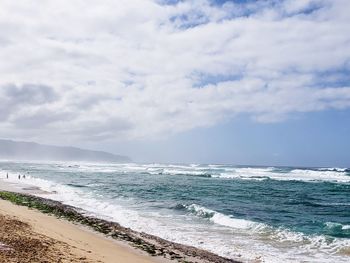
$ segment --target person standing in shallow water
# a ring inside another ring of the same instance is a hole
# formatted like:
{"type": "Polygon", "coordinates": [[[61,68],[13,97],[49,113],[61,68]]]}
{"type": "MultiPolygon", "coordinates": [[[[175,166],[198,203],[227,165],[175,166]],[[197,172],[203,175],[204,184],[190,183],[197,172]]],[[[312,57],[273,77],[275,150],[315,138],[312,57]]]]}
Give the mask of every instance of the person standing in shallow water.
{"type": "Polygon", "coordinates": [[[19,181],[21,178],[20,173],[18,176],[19,181]]]}
{"type": "Polygon", "coordinates": [[[7,172],[6,176],[7,180],[9,178],[8,174],[7,172]]]}

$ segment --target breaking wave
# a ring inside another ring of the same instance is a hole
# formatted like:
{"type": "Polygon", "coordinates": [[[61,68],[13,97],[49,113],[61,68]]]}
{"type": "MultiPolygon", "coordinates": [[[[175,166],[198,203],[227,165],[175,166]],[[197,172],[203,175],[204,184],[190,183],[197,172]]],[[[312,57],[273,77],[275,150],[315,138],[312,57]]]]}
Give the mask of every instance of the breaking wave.
{"type": "Polygon", "coordinates": [[[241,167],[226,165],[195,165],[197,164],[187,165],[157,164],[137,164],[133,163],[123,164],[84,164],[80,163],[79,165],[73,164],[53,164],[47,165],[46,169],[55,171],[59,170],[63,172],[77,172],[91,174],[91,173],[112,174],[118,175],[123,174],[138,174],[160,176],[187,176],[209,178],[233,179],[262,181],[267,180],[290,181],[317,182],[350,183],[350,169],[333,167],[327,168],[304,168],[282,167],[241,167]]]}
{"type": "MultiPolygon", "coordinates": [[[[263,262],[311,262],[315,263],[348,262],[350,255],[350,222],[346,221],[347,211],[350,205],[348,196],[350,178],[348,169],[344,168],[239,167],[224,165],[173,165],[151,164],[114,164],[106,165],[84,164],[75,165],[67,164],[39,164],[27,166],[14,166],[9,168],[10,178],[5,180],[14,184],[23,183],[40,188],[51,193],[43,196],[83,209],[86,213],[119,223],[125,227],[155,235],[168,240],[201,248],[223,256],[246,262],[254,262],[258,257],[263,262]],[[316,228],[308,231],[298,225],[313,227],[314,221],[309,224],[308,218],[314,218],[324,211],[328,212],[320,218],[316,228]],[[25,180],[18,180],[17,175],[25,171],[29,173],[25,180]],[[251,214],[263,222],[249,220],[251,214]],[[333,182],[312,185],[306,182],[333,182]],[[281,181],[301,181],[306,183],[286,183],[281,181]],[[274,209],[279,203],[284,209],[274,209]],[[272,215],[273,220],[269,220],[266,214],[272,215]],[[305,209],[299,213],[294,212],[300,208],[305,209]],[[244,180],[255,180],[248,184],[244,180]],[[277,224],[273,219],[280,219],[277,224]]],[[[6,178],[6,169],[2,167],[1,177],[6,178]]]]}
{"type": "Polygon", "coordinates": [[[269,225],[248,220],[235,218],[231,216],[226,215],[196,204],[184,205],[181,204],[176,206],[176,209],[183,209],[191,214],[209,221],[215,224],[231,228],[235,230],[249,232],[252,239],[259,241],[263,240],[267,243],[274,243],[278,242],[280,246],[288,245],[292,249],[298,249],[299,253],[303,251],[306,253],[318,249],[327,254],[340,254],[347,249],[350,249],[350,240],[340,238],[349,233],[350,233],[350,225],[345,225],[329,222],[324,223],[326,229],[327,227],[331,233],[330,234],[336,234],[339,238],[336,238],[325,235],[307,235],[300,232],[296,232],[284,227],[273,227],[269,225]]]}

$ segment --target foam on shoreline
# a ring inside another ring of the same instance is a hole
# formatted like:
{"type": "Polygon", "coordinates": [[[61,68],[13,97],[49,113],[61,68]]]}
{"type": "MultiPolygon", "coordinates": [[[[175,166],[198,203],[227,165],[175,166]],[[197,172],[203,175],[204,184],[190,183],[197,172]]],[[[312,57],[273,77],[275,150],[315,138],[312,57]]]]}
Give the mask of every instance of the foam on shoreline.
{"type": "MultiPolygon", "coordinates": [[[[145,251],[153,256],[158,256],[163,263],[165,259],[180,261],[190,262],[199,260],[204,263],[240,263],[231,259],[224,258],[209,252],[192,247],[170,242],[159,237],[138,232],[122,226],[117,223],[85,215],[80,209],[51,200],[26,194],[0,191],[0,198],[14,203],[21,206],[26,206],[37,209],[42,212],[54,215],[60,218],[64,218],[76,223],[91,227],[93,229],[117,240],[125,242],[136,248],[145,251]]],[[[67,239],[72,239],[77,238],[69,231],[64,237],[67,239]]],[[[54,220],[51,219],[50,226],[53,226],[54,220]]],[[[115,262],[113,261],[102,261],[105,262],[115,262]]],[[[130,262],[139,262],[138,260],[130,262]]]]}
{"type": "MultiPolygon", "coordinates": [[[[159,214],[155,212],[147,214],[134,209],[127,204],[123,204],[119,199],[110,200],[102,195],[96,195],[90,188],[95,184],[63,184],[27,175],[26,180],[18,180],[15,174],[11,174],[9,182],[21,184],[23,189],[23,183],[39,187],[45,192],[33,194],[59,201],[63,203],[84,209],[86,214],[111,221],[117,222],[126,227],[160,237],[170,241],[194,246],[212,252],[221,256],[236,259],[243,259],[248,262],[260,258],[266,262],[295,262],[295,259],[311,262],[331,262],[335,260],[339,262],[347,262],[346,258],[342,257],[342,252],[350,247],[350,241],[346,239],[330,238],[323,235],[307,235],[299,232],[295,232],[285,228],[275,228],[262,223],[247,220],[224,214],[194,203],[185,203],[181,204],[187,214],[181,216],[181,222],[175,218],[168,220],[171,215],[159,214]]],[[[260,175],[273,171],[274,168],[259,169],[251,168],[252,174],[259,171],[260,175]]],[[[328,224],[324,225],[332,230],[347,231],[348,226],[332,226],[328,224]]],[[[90,170],[89,166],[68,167],[68,169],[90,170]]],[[[326,171],[321,172],[331,172],[339,175],[345,171],[326,171]]],[[[91,171],[106,169],[99,166],[91,171]]],[[[177,169],[184,169],[183,167],[173,166],[177,169]]],[[[138,172],[140,168],[134,167],[138,172]]],[[[196,169],[203,168],[193,167],[196,169]]]]}

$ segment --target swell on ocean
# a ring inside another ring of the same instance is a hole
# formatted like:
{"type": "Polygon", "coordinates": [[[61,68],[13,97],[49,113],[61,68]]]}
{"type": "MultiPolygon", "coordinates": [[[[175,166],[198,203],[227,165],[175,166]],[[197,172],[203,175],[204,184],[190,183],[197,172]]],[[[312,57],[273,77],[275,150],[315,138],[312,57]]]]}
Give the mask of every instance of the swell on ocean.
{"type": "Polygon", "coordinates": [[[8,173],[10,182],[19,183],[17,174],[26,174],[26,179],[20,182],[31,186],[35,186],[52,193],[43,197],[53,199],[82,209],[88,214],[117,222],[126,227],[158,236],[171,241],[204,249],[222,256],[247,262],[259,259],[269,262],[349,262],[350,255],[350,171],[346,168],[257,167],[224,165],[142,164],[106,164],[70,163],[0,162],[1,177],[8,173]]]}

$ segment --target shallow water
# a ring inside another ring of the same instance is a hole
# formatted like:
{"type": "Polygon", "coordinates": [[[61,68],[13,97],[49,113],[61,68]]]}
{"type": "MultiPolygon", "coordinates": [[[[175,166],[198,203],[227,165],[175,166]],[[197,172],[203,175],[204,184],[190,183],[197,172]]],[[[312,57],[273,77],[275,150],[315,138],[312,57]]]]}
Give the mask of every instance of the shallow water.
{"type": "Polygon", "coordinates": [[[1,162],[0,167],[2,171],[0,177],[4,178],[7,170],[10,175],[9,181],[18,182],[17,173],[26,174],[27,178],[20,182],[41,187],[44,190],[58,192],[47,197],[82,208],[94,215],[118,222],[127,227],[157,235],[172,241],[192,245],[209,250],[220,255],[248,262],[258,258],[268,262],[350,262],[350,177],[348,169],[338,168],[251,167],[220,165],[172,165],[150,164],[106,164],[102,165],[75,163],[19,163],[1,162]]]}

